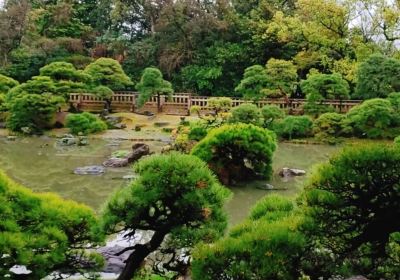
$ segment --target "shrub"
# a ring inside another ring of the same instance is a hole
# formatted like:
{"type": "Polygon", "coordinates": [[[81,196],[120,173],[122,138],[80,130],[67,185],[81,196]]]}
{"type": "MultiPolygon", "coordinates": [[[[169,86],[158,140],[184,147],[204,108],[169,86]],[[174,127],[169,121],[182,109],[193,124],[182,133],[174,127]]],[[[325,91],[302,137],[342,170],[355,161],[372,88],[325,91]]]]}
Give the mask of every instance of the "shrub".
{"type": "Polygon", "coordinates": [[[272,128],[273,125],[275,120],[283,119],[285,116],[285,112],[277,106],[273,105],[266,105],[261,109],[261,113],[263,118],[264,123],[264,127],[271,128],[272,128]]]}
{"type": "Polygon", "coordinates": [[[7,94],[9,90],[19,85],[19,82],[11,78],[0,74],[0,95],[5,94],[7,94]]]}
{"type": "Polygon", "coordinates": [[[345,117],[346,116],[336,113],[326,113],[321,115],[318,119],[314,121],[313,128],[313,132],[316,138],[324,141],[331,142],[335,142],[337,137],[339,137],[342,133],[342,123],[345,117]]]}
{"type": "Polygon", "coordinates": [[[400,113],[400,92],[395,92],[390,94],[389,94],[388,98],[387,98],[390,102],[392,106],[396,113],[400,113]]]}
{"type": "Polygon", "coordinates": [[[278,196],[268,196],[256,204],[255,208],[251,211],[250,218],[230,231],[229,236],[211,245],[201,245],[197,247],[193,255],[192,272],[194,280],[228,279],[237,280],[265,279],[288,280],[297,280],[301,274],[298,264],[307,244],[307,238],[299,229],[304,223],[303,219],[293,211],[294,204],[289,200],[278,196]]]}
{"type": "Polygon", "coordinates": [[[211,168],[219,177],[222,182],[229,185],[234,180],[241,180],[259,175],[266,179],[270,178],[272,171],[272,155],[276,148],[276,138],[274,133],[268,130],[249,124],[238,123],[240,124],[227,125],[211,130],[206,137],[197,144],[193,149],[191,153],[208,163],[211,168]]]}
{"type": "Polygon", "coordinates": [[[7,107],[9,111],[9,115],[6,123],[8,128],[14,131],[20,131],[24,127],[29,127],[32,132],[38,133],[45,129],[49,129],[52,128],[55,122],[55,114],[59,106],[64,103],[64,99],[60,97],[54,96],[51,94],[26,94],[23,93],[14,97],[10,100],[6,101],[7,107]]]}
{"type": "Polygon", "coordinates": [[[200,241],[211,242],[221,237],[227,225],[226,215],[223,209],[223,205],[229,195],[229,191],[222,187],[203,161],[196,157],[177,153],[172,153],[165,155],[154,155],[141,160],[134,166],[135,172],[140,176],[128,186],[118,191],[108,203],[103,214],[103,228],[108,233],[119,233],[122,227],[131,232],[139,230],[151,232],[151,240],[144,244],[135,246],[135,249],[128,259],[125,268],[120,275],[121,279],[132,279],[134,275],[140,268],[144,259],[151,253],[158,249],[162,242],[164,249],[168,248],[174,252],[182,248],[190,248],[200,241]],[[167,234],[169,238],[163,243],[167,234]]]}
{"type": "MultiPolygon", "coordinates": [[[[392,250],[396,243],[395,236],[400,230],[400,190],[399,186],[400,178],[400,150],[391,146],[375,145],[348,148],[327,163],[321,165],[306,187],[302,197],[305,214],[314,220],[316,227],[308,233],[313,240],[334,254],[334,260],[338,266],[329,264],[323,269],[347,266],[355,274],[359,273],[374,279],[396,279],[399,275],[398,263],[392,263],[394,255],[392,250]]],[[[310,269],[317,270],[316,266],[310,269]]]]}
{"type": "Polygon", "coordinates": [[[366,138],[392,138],[399,134],[399,118],[388,100],[382,99],[372,99],[366,101],[361,104],[354,107],[349,111],[345,120],[344,121],[344,131],[349,134],[359,137],[366,138]]]}
{"type": "Polygon", "coordinates": [[[400,146],[400,136],[399,136],[394,139],[394,143],[396,146],[400,146]]]}
{"type": "Polygon", "coordinates": [[[188,133],[189,140],[192,140],[199,141],[205,137],[207,135],[209,128],[206,122],[201,120],[199,121],[191,122],[189,128],[189,135],[188,133]]]}
{"type": "Polygon", "coordinates": [[[252,104],[241,104],[240,106],[236,107],[231,110],[231,117],[229,118],[229,122],[232,123],[241,123],[252,124],[257,126],[261,126],[262,124],[262,115],[259,108],[256,105],[252,104]]]}
{"type": "Polygon", "coordinates": [[[94,213],[90,208],[72,201],[66,201],[53,194],[37,194],[23,187],[16,184],[0,172],[0,251],[2,255],[0,259],[0,279],[19,279],[20,275],[15,275],[10,269],[16,265],[22,265],[32,272],[25,279],[42,279],[55,270],[71,272],[84,272],[91,269],[98,269],[102,267],[102,260],[95,253],[86,251],[92,246],[94,247],[102,241],[102,236],[95,233],[94,229],[97,225],[97,220],[94,213]]]}
{"type": "Polygon", "coordinates": [[[277,134],[278,136],[286,139],[301,138],[308,137],[312,135],[312,130],[313,122],[309,117],[305,116],[288,116],[282,120],[276,122],[274,126],[273,125],[273,129],[277,134]]]}
{"type": "Polygon", "coordinates": [[[271,98],[277,98],[285,96],[291,96],[295,91],[297,87],[298,82],[298,78],[297,69],[293,62],[284,60],[271,58],[267,62],[265,71],[268,78],[268,84],[266,88],[261,91],[271,98]]]}
{"type": "Polygon", "coordinates": [[[94,133],[103,131],[107,129],[107,124],[96,116],[90,113],[84,112],[85,113],[77,114],[71,114],[67,116],[66,125],[70,130],[72,134],[77,134],[81,133],[86,134],[94,133]]]}

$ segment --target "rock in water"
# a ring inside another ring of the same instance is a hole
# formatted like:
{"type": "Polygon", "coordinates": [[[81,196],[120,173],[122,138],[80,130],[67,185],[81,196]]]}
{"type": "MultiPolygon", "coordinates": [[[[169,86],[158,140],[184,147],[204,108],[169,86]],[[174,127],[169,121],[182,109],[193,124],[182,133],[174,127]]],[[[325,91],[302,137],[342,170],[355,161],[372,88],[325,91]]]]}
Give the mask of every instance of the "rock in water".
{"type": "Polygon", "coordinates": [[[86,166],[84,167],[79,167],[74,170],[74,174],[81,175],[97,175],[104,174],[106,170],[103,166],[86,166]]]}
{"type": "Polygon", "coordinates": [[[144,156],[148,155],[150,154],[150,150],[149,145],[141,143],[137,143],[139,144],[134,144],[132,147],[132,152],[128,153],[127,157],[121,158],[111,158],[103,162],[103,166],[108,167],[124,167],[138,160],[144,156]]]}
{"type": "Polygon", "coordinates": [[[73,137],[69,138],[71,137],[63,137],[65,138],[60,139],[58,143],[63,146],[72,146],[78,144],[78,139],[73,137]]]}
{"type": "Polygon", "coordinates": [[[286,178],[288,178],[296,176],[303,176],[307,173],[306,172],[305,170],[289,168],[285,167],[279,173],[280,176],[286,178]]]}

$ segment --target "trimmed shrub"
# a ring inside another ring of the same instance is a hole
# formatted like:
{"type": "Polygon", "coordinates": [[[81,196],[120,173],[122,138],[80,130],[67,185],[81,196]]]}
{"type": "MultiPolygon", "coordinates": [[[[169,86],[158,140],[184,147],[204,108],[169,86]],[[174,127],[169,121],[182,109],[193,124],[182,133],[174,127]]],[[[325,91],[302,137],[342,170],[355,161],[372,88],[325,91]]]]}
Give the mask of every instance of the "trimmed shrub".
{"type": "Polygon", "coordinates": [[[211,130],[206,137],[197,144],[193,149],[191,153],[208,163],[211,168],[219,177],[224,184],[229,184],[236,180],[242,180],[254,177],[258,175],[266,179],[270,178],[272,171],[272,157],[276,147],[276,138],[274,133],[268,130],[249,124],[238,123],[240,124],[227,125],[211,130]]]}
{"type": "Polygon", "coordinates": [[[261,112],[264,122],[264,127],[269,128],[271,128],[276,120],[283,119],[285,116],[285,112],[277,106],[273,105],[267,105],[263,107],[262,106],[261,112]]]}
{"type": "Polygon", "coordinates": [[[259,126],[263,125],[262,124],[262,115],[260,110],[256,105],[252,104],[241,104],[240,106],[236,107],[231,110],[231,117],[229,118],[229,122],[232,123],[242,123],[251,124],[259,126]]]}
{"type": "Polygon", "coordinates": [[[342,128],[342,123],[345,117],[346,116],[336,113],[326,113],[321,115],[318,119],[314,121],[313,128],[313,132],[315,137],[320,140],[326,141],[330,143],[334,143],[337,137],[341,136],[343,127],[342,128]]]}
{"type": "Polygon", "coordinates": [[[135,172],[140,176],[128,186],[119,190],[108,202],[103,215],[103,228],[108,234],[120,233],[121,226],[131,232],[139,230],[150,232],[151,239],[144,244],[137,246],[128,259],[125,268],[120,275],[127,279],[132,279],[135,273],[140,269],[145,258],[158,249],[162,245],[168,255],[172,252],[177,252],[177,257],[184,247],[186,252],[198,242],[212,242],[222,236],[227,225],[227,218],[223,206],[231,192],[220,184],[204,162],[194,156],[180,154],[175,152],[165,155],[154,155],[142,159],[134,165],[135,172]]]}
{"type": "MultiPolygon", "coordinates": [[[[400,271],[398,265],[400,240],[398,235],[400,231],[400,172],[400,150],[392,146],[374,145],[347,148],[340,154],[318,168],[305,189],[302,198],[305,215],[313,219],[316,226],[308,234],[315,244],[319,244],[332,255],[330,263],[320,264],[326,275],[336,274],[345,267],[354,274],[362,274],[371,279],[398,279],[400,271]],[[332,271],[326,271],[329,267],[332,271]]],[[[310,268],[315,273],[319,269],[315,266],[310,268]]]]}
{"type": "Polygon", "coordinates": [[[71,133],[76,134],[82,133],[86,135],[88,134],[95,133],[103,131],[107,129],[107,124],[96,116],[96,115],[86,112],[79,114],[71,114],[67,116],[66,122],[66,126],[70,129],[71,133]]]}
{"type": "Polygon", "coordinates": [[[277,121],[274,125],[273,129],[279,137],[286,139],[303,138],[308,137],[312,135],[312,129],[313,123],[310,117],[304,116],[288,116],[282,120],[277,121]]]}
{"type": "Polygon", "coordinates": [[[31,94],[21,93],[10,100],[6,100],[7,107],[9,111],[9,115],[6,123],[8,128],[14,131],[21,131],[22,128],[27,127],[34,133],[39,133],[43,130],[53,128],[55,121],[55,115],[59,106],[64,103],[64,99],[58,96],[54,96],[50,94],[31,94]]]}
{"type": "Polygon", "coordinates": [[[258,202],[250,214],[250,218],[230,231],[229,236],[222,239],[211,245],[199,245],[193,253],[192,274],[194,280],[206,280],[223,279],[242,280],[265,279],[288,280],[297,280],[301,276],[299,261],[307,245],[307,238],[299,229],[305,223],[304,219],[293,211],[294,206],[292,202],[286,198],[273,195],[265,198],[258,202]]]}
{"type": "Polygon", "coordinates": [[[348,134],[363,138],[370,138],[374,139],[379,138],[394,138],[395,136],[400,134],[400,127],[399,129],[400,120],[389,100],[381,99],[378,98],[365,101],[361,104],[354,107],[349,111],[345,120],[344,121],[344,131],[348,134]]]}
{"type": "Polygon", "coordinates": [[[66,201],[53,194],[37,194],[26,188],[16,184],[0,171],[0,251],[2,255],[0,259],[0,279],[20,279],[22,275],[16,275],[10,269],[17,265],[22,265],[32,272],[28,275],[24,275],[25,279],[42,279],[54,271],[83,272],[99,269],[103,266],[102,258],[95,253],[87,250],[100,244],[103,238],[101,234],[95,233],[95,228],[98,226],[94,211],[88,207],[72,201],[66,201]]]}

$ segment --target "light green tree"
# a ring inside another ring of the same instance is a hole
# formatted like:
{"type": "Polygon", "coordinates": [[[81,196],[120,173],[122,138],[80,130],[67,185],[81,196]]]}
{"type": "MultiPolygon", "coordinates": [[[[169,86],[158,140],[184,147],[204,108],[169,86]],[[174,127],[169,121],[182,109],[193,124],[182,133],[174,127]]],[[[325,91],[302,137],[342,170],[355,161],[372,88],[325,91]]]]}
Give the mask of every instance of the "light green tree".
{"type": "Polygon", "coordinates": [[[161,103],[161,95],[166,95],[171,96],[173,92],[172,84],[169,82],[163,79],[163,75],[159,69],[152,67],[150,67],[145,69],[142,75],[140,82],[136,86],[136,88],[139,92],[139,97],[137,101],[138,106],[141,107],[152,97],[155,96],[157,97],[157,107],[160,111],[161,103]]]}
{"type": "Polygon", "coordinates": [[[125,267],[117,280],[131,280],[140,269],[145,258],[158,249],[162,244],[163,248],[170,248],[174,251],[183,248],[192,248],[198,241],[211,242],[221,237],[227,225],[227,218],[223,208],[224,203],[229,195],[229,191],[221,185],[203,161],[196,157],[177,153],[171,153],[167,155],[154,155],[141,160],[133,167],[140,177],[127,186],[115,193],[106,206],[103,215],[103,227],[106,233],[115,233],[123,231],[129,231],[131,236],[140,230],[152,232],[150,241],[143,244],[137,244],[124,250],[134,250],[127,259],[125,267]]]}
{"type": "Polygon", "coordinates": [[[241,94],[245,99],[252,100],[258,100],[264,98],[266,95],[262,90],[268,86],[268,77],[264,67],[260,65],[256,65],[249,67],[245,70],[243,78],[240,83],[235,89],[235,91],[241,94]]]}

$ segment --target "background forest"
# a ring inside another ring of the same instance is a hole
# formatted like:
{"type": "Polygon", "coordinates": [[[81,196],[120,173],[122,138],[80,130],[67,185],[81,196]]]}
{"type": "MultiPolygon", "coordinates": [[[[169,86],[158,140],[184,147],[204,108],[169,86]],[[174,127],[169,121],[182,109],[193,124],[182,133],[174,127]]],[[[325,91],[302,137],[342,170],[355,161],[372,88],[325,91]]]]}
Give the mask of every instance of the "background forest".
{"type": "Polygon", "coordinates": [[[379,53],[387,57],[375,57],[375,61],[367,62],[375,68],[365,70],[363,75],[371,71],[382,73],[383,69],[398,69],[400,54],[398,47],[400,40],[400,0],[345,0],[341,1],[299,0],[135,0],[4,0],[3,8],[0,12],[0,73],[23,82],[38,74],[41,67],[56,61],[70,62],[78,69],[82,69],[99,57],[109,57],[118,60],[129,77],[137,84],[145,67],[156,66],[174,86],[175,92],[192,92],[200,95],[225,96],[246,95],[238,86],[246,68],[253,66],[253,73],[262,67],[271,79],[264,81],[273,89],[265,93],[272,97],[286,93],[294,97],[303,96],[298,82],[306,79],[309,73],[338,74],[350,84],[351,98],[360,99],[383,97],[389,93],[399,91],[400,85],[392,71],[384,85],[391,89],[370,92],[367,83],[362,83],[364,88],[357,90],[357,83],[361,84],[358,67],[369,58],[371,54],[379,53]],[[273,77],[281,77],[279,82],[273,77]]]}

